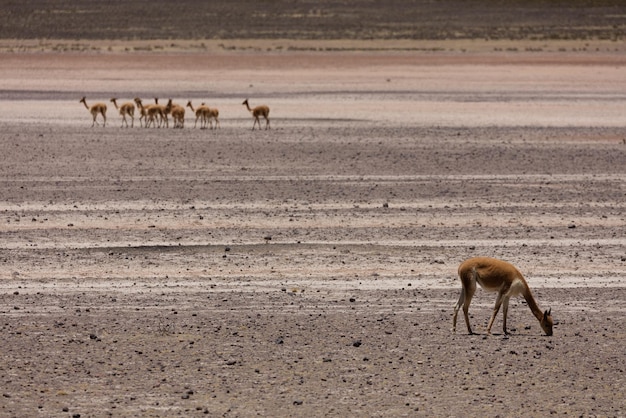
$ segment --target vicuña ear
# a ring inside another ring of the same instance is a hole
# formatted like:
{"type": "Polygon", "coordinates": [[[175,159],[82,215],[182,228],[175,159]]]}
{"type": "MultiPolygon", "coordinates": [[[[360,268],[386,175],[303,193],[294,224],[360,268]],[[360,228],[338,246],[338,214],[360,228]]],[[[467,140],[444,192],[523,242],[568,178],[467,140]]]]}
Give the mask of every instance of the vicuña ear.
{"type": "Polygon", "coordinates": [[[544,313],[544,317],[550,316],[551,314],[551,307],[550,309],[545,311],[544,313]]]}

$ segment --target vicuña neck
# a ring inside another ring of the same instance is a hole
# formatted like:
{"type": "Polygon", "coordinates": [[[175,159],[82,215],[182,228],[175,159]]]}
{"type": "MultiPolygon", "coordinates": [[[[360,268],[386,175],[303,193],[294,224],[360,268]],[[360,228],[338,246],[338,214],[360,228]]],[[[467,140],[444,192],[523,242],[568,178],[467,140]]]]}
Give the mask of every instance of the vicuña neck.
{"type": "Polygon", "coordinates": [[[536,318],[540,321],[541,321],[543,317],[543,313],[539,307],[532,294],[529,288],[528,290],[524,293],[524,297],[529,307],[536,318]]]}

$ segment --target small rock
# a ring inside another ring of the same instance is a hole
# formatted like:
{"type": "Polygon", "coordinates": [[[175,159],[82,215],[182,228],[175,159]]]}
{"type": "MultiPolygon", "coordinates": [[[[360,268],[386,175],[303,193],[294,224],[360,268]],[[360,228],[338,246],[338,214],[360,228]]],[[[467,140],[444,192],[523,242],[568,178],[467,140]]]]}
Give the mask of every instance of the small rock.
{"type": "Polygon", "coordinates": [[[360,347],[362,344],[361,340],[357,340],[355,341],[354,341],[352,345],[355,347],[360,347]]]}

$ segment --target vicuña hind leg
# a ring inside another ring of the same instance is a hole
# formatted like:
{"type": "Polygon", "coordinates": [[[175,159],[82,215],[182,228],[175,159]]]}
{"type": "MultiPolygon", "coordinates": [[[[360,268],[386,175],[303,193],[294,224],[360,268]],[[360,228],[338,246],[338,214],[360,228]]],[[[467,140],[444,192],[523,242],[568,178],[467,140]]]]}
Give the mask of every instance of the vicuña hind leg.
{"type": "Polygon", "coordinates": [[[454,309],[453,324],[453,330],[456,330],[456,326],[458,310],[462,307],[465,320],[468,331],[469,334],[473,334],[469,319],[469,307],[474,294],[476,290],[476,281],[475,272],[471,272],[460,277],[462,284],[462,290],[458,301],[454,309]]]}
{"type": "Polygon", "coordinates": [[[462,305],[463,305],[465,298],[465,293],[463,287],[461,290],[460,296],[457,303],[454,308],[453,323],[453,327],[452,331],[456,333],[456,328],[458,312],[462,305]]]}
{"type": "Polygon", "coordinates": [[[474,294],[476,289],[476,283],[473,279],[470,287],[466,287],[465,292],[465,300],[463,306],[463,311],[465,320],[469,334],[474,334],[471,328],[469,317],[469,307],[474,294]]]}

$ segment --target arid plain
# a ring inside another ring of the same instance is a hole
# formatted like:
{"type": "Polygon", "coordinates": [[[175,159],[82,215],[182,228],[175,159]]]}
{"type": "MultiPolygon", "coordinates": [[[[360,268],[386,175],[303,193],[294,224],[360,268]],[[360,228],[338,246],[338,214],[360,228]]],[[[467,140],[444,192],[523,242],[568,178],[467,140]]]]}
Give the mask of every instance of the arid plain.
{"type": "Polygon", "coordinates": [[[520,50],[489,42],[430,50],[302,52],[273,47],[205,51],[101,48],[93,52],[3,52],[0,58],[0,139],[2,154],[0,169],[0,328],[2,332],[0,372],[0,416],[483,416],[622,416],[626,408],[624,366],[626,271],[626,54],[610,42],[579,48],[577,43],[520,50]],[[483,333],[496,296],[478,289],[470,311],[476,335],[466,335],[464,323],[452,334],[452,312],[461,287],[455,271],[463,259],[478,255],[496,256],[514,263],[525,275],[542,309],[551,308],[556,323],[553,336],[546,337],[524,302],[515,300],[509,310],[510,337],[502,335],[499,315],[491,337],[483,333]],[[220,109],[221,130],[197,130],[188,108],[184,129],[125,128],[109,99],[137,97],[209,104],[220,109]],[[240,102],[270,105],[271,130],[252,131],[252,118],[240,102]],[[107,126],[91,128],[91,116],[79,100],[108,103],[107,126]]]}

